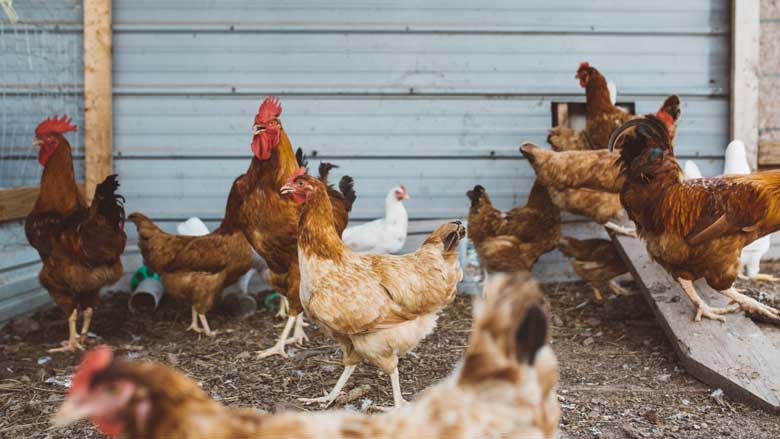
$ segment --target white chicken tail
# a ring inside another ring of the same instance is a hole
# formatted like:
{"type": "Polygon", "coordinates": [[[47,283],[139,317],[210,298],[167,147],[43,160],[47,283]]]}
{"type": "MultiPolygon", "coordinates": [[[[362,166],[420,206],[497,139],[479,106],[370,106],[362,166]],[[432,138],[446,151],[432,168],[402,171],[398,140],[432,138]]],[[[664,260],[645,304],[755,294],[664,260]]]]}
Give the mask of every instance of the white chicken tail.
{"type": "Polygon", "coordinates": [[[686,160],[684,164],[684,175],[686,179],[693,179],[702,178],[702,174],[696,163],[690,160],[686,160]]]}
{"type": "Polygon", "coordinates": [[[747,157],[745,145],[741,140],[736,139],[728,144],[725,154],[724,174],[749,174],[751,171],[747,157]]]}

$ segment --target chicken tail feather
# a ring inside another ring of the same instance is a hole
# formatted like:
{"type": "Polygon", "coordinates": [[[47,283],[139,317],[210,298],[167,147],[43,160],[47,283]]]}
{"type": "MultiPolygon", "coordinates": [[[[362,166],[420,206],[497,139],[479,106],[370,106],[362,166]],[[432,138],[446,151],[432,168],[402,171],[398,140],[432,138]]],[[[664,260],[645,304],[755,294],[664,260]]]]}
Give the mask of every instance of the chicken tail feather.
{"type": "Polygon", "coordinates": [[[319,180],[323,182],[324,184],[329,185],[328,180],[330,171],[335,168],[339,166],[329,162],[321,162],[318,169],[319,176],[319,180]]]}
{"type": "Polygon", "coordinates": [[[95,208],[97,213],[107,219],[115,229],[119,230],[124,227],[125,217],[124,203],[125,199],[123,196],[116,193],[120,185],[116,174],[107,176],[104,181],[97,185],[92,203],[95,208]]]}
{"type": "Polygon", "coordinates": [[[354,203],[357,197],[356,192],[354,188],[354,179],[350,176],[346,175],[341,178],[339,185],[339,191],[343,194],[347,211],[347,212],[351,212],[354,203]]]}

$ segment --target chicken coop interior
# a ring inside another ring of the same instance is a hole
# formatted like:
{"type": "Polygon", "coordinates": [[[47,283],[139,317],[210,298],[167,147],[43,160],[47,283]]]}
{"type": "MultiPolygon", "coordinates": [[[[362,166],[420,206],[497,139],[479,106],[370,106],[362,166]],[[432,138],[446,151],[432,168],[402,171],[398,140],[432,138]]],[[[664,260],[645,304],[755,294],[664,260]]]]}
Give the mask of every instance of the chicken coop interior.
{"type": "Polygon", "coordinates": [[[776,0],[699,0],[646,2],[550,0],[278,2],[238,0],[0,0],[0,438],[176,438],[779,438],[780,434],[780,90],[780,3],[776,0]]]}

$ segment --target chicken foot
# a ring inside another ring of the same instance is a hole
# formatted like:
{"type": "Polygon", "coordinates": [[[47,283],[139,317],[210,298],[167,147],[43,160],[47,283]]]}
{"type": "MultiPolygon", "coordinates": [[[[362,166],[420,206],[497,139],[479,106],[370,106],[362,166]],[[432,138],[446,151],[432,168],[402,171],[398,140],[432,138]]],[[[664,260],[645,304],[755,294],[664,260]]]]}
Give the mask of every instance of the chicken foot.
{"type": "Polygon", "coordinates": [[[274,355],[281,355],[284,359],[288,357],[285,350],[286,341],[296,320],[296,316],[289,315],[283,330],[276,344],[270,348],[263,351],[258,351],[256,358],[259,359],[265,358],[274,355]]]}
{"type": "Polygon", "coordinates": [[[86,342],[91,321],[94,311],[93,307],[89,307],[84,310],[82,328],[80,332],[80,342],[86,342]]]}
{"type": "Polygon", "coordinates": [[[199,333],[201,333],[203,330],[199,327],[198,322],[198,314],[195,308],[191,306],[191,324],[187,329],[187,331],[193,331],[199,333]]]}
{"type": "Polygon", "coordinates": [[[739,292],[733,287],[720,292],[722,294],[731,299],[731,303],[735,303],[739,305],[738,310],[740,309],[746,312],[763,315],[771,319],[780,321],[780,310],[761,303],[754,299],[739,292]]]}
{"type": "MultiPolygon", "coordinates": [[[[344,367],[343,371],[337,382],[331,392],[322,397],[316,398],[299,398],[297,399],[305,404],[321,403],[323,408],[327,408],[338,396],[357,366],[358,365],[349,365],[344,367]]],[[[397,368],[396,373],[397,375],[397,368]]]]}
{"type": "Polygon", "coordinates": [[[305,341],[310,341],[303,328],[307,325],[303,322],[303,314],[301,313],[295,317],[295,323],[292,337],[288,338],[285,342],[285,344],[295,344],[301,347],[305,341]]]}
{"type": "Polygon", "coordinates": [[[383,412],[389,412],[404,406],[409,403],[403,398],[400,388],[400,379],[399,374],[397,366],[390,375],[391,382],[393,394],[394,403],[394,407],[375,407],[379,410],[383,412]]]}
{"type": "Polygon", "coordinates": [[[703,317],[718,321],[725,322],[724,314],[736,312],[740,309],[738,308],[718,308],[710,307],[699,295],[696,291],[692,282],[678,277],[678,281],[684,291],[691,301],[697,308],[697,312],[694,320],[698,322],[703,317]]]}
{"type": "Polygon", "coordinates": [[[209,337],[213,337],[217,335],[218,331],[212,331],[209,326],[206,316],[203,314],[198,313],[198,317],[200,320],[201,324],[203,328],[202,330],[205,335],[209,337]]]}
{"type": "Polygon", "coordinates": [[[608,229],[613,231],[614,233],[631,237],[636,238],[638,237],[637,233],[635,228],[630,228],[619,225],[610,221],[606,222],[603,226],[608,229]]]}
{"type": "Polygon", "coordinates": [[[69,334],[68,340],[62,342],[62,347],[51,349],[47,352],[73,352],[77,350],[84,350],[84,347],[80,344],[77,329],[78,310],[74,309],[68,318],[69,334]]]}

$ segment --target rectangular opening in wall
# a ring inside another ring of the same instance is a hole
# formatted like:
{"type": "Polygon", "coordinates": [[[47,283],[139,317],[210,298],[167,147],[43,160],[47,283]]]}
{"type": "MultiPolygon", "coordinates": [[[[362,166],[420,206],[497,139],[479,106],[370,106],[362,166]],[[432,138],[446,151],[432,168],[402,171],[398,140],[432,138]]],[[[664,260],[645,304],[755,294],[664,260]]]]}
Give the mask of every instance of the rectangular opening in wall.
{"type": "MultiPolygon", "coordinates": [[[[586,125],[586,118],[585,103],[581,102],[552,102],[551,106],[552,126],[562,126],[575,129],[584,129],[586,125]]],[[[631,114],[635,114],[635,102],[617,102],[615,106],[631,114]]]]}

